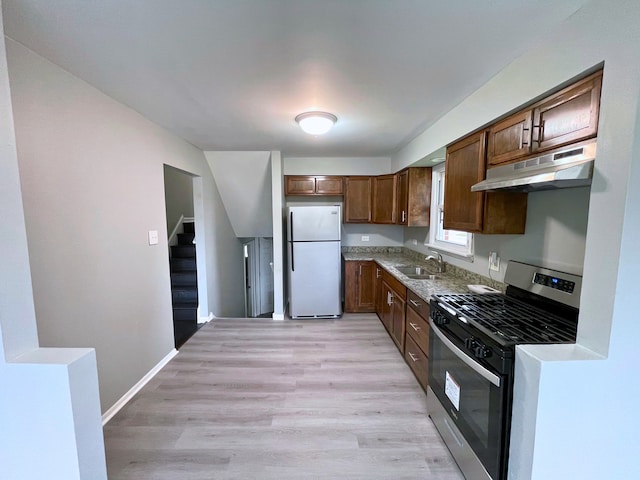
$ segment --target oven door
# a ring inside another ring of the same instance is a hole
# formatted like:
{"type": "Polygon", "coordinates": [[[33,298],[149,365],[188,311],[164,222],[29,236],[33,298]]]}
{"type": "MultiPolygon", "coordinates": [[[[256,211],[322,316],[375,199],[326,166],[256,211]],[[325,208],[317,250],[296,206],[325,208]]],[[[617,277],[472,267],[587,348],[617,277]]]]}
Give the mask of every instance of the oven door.
{"type": "MultiPolygon", "coordinates": [[[[442,412],[450,418],[464,438],[465,448],[470,447],[477,458],[491,478],[495,480],[501,479],[506,471],[505,436],[507,409],[506,400],[507,378],[488,369],[464,351],[463,340],[447,334],[445,328],[437,327],[431,319],[430,338],[428,384],[440,403],[442,412]]],[[[457,444],[456,449],[462,444],[453,431],[451,431],[457,444]]],[[[444,424],[449,425],[445,417],[444,424]]]]}

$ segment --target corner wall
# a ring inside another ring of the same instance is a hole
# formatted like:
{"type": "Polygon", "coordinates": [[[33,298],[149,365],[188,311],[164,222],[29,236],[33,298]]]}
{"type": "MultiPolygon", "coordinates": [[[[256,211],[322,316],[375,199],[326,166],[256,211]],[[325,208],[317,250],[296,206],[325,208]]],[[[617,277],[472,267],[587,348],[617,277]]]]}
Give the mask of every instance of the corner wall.
{"type": "Polygon", "coordinates": [[[102,411],[106,411],[173,349],[173,334],[163,174],[165,164],[202,178],[203,229],[207,252],[208,305],[216,316],[239,316],[242,311],[242,269],[236,276],[231,268],[234,257],[241,258],[241,246],[234,234],[202,152],[14,41],[6,39],[18,154],[39,339],[42,346],[69,347],[92,347],[96,349],[102,411]],[[147,230],[159,230],[159,245],[148,246],[147,230]]]}

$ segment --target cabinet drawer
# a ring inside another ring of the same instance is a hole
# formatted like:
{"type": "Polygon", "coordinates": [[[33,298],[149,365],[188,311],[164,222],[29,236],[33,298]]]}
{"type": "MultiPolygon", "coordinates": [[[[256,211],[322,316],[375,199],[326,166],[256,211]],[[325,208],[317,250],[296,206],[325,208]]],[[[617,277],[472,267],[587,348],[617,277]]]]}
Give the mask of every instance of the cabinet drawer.
{"type": "Polygon", "coordinates": [[[421,386],[426,389],[428,374],[428,361],[427,357],[412,339],[411,335],[407,335],[405,341],[405,359],[421,386]]]}
{"type": "Polygon", "coordinates": [[[411,336],[413,341],[418,345],[420,349],[428,355],[429,349],[429,325],[427,321],[417,314],[415,310],[411,308],[407,308],[406,313],[406,333],[411,336]]]}
{"type": "Polygon", "coordinates": [[[410,290],[407,290],[407,302],[408,306],[412,307],[427,323],[430,315],[430,309],[429,302],[427,302],[410,290]]]}

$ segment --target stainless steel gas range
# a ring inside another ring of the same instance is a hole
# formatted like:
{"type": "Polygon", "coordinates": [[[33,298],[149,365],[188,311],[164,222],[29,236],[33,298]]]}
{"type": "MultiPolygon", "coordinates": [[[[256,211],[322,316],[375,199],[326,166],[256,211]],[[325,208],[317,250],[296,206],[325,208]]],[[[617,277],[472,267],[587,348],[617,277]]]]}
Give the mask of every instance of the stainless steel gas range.
{"type": "Polygon", "coordinates": [[[429,414],[466,478],[470,480],[506,480],[512,407],[515,346],[521,344],[575,343],[581,284],[581,277],[575,275],[511,261],[505,273],[506,294],[488,294],[436,295],[431,299],[429,363],[427,400],[429,414]]]}

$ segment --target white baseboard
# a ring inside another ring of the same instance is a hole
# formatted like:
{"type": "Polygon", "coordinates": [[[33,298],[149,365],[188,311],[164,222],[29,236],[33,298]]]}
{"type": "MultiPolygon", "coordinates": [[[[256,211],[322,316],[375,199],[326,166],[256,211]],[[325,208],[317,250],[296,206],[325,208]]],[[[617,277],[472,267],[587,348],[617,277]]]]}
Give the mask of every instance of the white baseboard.
{"type": "Polygon", "coordinates": [[[284,320],[285,318],[285,317],[284,313],[273,313],[272,315],[272,319],[275,320],[284,320]]]}
{"type": "Polygon", "coordinates": [[[212,312],[211,313],[210,311],[208,316],[202,316],[198,317],[198,319],[197,323],[199,324],[206,323],[210,321],[215,317],[212,312]]]}
{"type": "Polygon", "coordinates": [[[120,409],[124,407],[133,396],[138,392],[178,353],[178,349],[173,349],[141,379],[110,408],[102,415],[102,423],[103,427],[111,418],[117,414],[120,409]]]}

